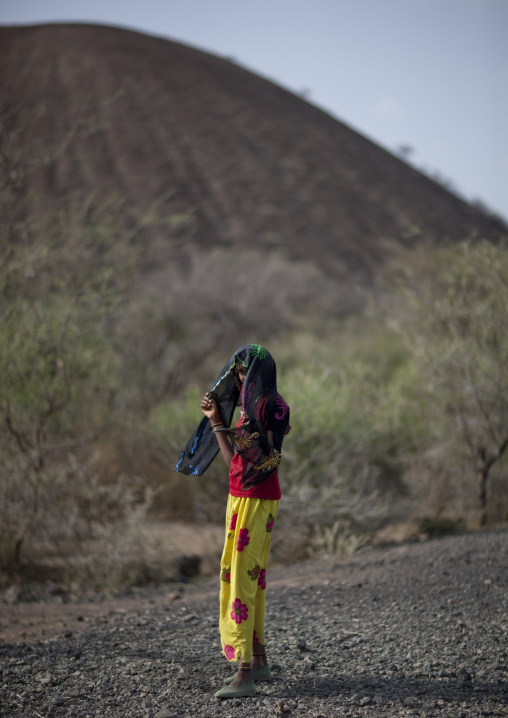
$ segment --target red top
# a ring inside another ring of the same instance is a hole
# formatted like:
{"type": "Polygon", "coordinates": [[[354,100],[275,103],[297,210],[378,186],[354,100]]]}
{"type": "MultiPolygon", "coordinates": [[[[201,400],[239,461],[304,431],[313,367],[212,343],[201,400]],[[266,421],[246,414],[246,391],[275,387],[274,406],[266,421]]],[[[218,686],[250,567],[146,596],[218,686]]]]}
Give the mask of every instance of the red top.
{"type": "MultiPolygon", "coordinates": [[[[242,489],[243,459],[237,452],[233,453],[229,475],[229,494],[236,497],[244,497],[265,499],[272,500],[280,500],[281,494],[278,478],[278,471],[276,470],[258,485],[247,489],[242,489]]],[[[236,425],[237,428],[241,426],[242,421],[240,417],[236,425]]]]}

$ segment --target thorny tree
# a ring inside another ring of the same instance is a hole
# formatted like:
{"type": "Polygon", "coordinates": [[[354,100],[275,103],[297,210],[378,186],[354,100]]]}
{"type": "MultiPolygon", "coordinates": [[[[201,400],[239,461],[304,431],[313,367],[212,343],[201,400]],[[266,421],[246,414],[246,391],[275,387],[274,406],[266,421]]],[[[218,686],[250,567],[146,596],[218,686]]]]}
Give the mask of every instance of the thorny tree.
{"type": "Polygon", "coordinates": [[[93,438],[104,424],[111,406],[114,357],[106,337],[107,322],[123,291],[122,282],[127,280],[128,268],[114,276],[108,258],[115,236],[104,220],[107,214],[88,201],[39,210],[35,215],[27,210],[30,177],[55,162],[71,140],[72,132],[62,140],[61,145],[38,157],[20,143],[12,112],[0,115],[0,348],[0,564],[19,563],[24,542],[30,532],[37,532],[43,510],[45,486],[55,485],[57,469],[79,445],[93,438]]]}
{"type": "MultiPolygon", "coordinates": [[[[505,245],[494,245],[486,241],[468,242],[430,254],[428,250],[419,252],[404,268],[404,293],[396,295],[396,301],[392,307],[397,325],[407,339],[418,368],[418,376],[428,400],[425,410],[437,433],[454,438],[468,450],[471,466],[477,473],[478,523],[483,527],[487,522],[489,476],[493,468],[507,453],[508,441],[508,253],[505,245]]],[[[457,461],[456,470],[461,470],[457,461]]]]}

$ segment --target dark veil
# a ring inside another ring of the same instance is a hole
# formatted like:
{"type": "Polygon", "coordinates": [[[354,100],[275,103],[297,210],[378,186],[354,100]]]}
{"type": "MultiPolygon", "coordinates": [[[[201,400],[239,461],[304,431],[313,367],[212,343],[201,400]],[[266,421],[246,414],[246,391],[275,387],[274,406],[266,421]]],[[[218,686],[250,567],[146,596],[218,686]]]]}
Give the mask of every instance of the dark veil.
{"type": "MultiPolygon", "coordinates": [[[[242,347],[236,351],[224,367],[210,392],[214,397],[218,405],[225,431],[228,435],[235,451],[242,457],[244,468],[242,478],[244,489],[257,485],[271,474],[279,465],[283,436],[289,432],[289,408],[277,391],[276,365],[270,353],[262,346],[251,344],[242,347]],[[249,424],[241,429],[231,428],[231,423],[236,405],[240,405],[250,418],[249,424]],[[237,362],[241,362],[247,370],[241,393],[238,387],[234,371],[237,362]],[[269,442],[268,431],[272,431],[273,441],[269,442]]],[[[219,450],[218,443],[207,418],[203,418],[181,453],[175,470],[185,474],[202,475],[214,459],[219,450]]]]}

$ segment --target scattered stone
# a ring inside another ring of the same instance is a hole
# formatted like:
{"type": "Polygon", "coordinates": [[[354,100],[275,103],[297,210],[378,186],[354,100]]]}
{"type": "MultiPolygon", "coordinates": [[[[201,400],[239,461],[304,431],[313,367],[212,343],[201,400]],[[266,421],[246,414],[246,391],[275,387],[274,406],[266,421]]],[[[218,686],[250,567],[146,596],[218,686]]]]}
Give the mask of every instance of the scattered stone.
{"type": "Polygon", "coordinates": [[[192,556],[181,555],[175,559],[175,567],[178,572],[179,576],[189,579],[194,578],[199,575],[202,559],[199,555],[190,555],[192,556]]]}
{"type": "Polygon", "coordinates": [[[0,703],[7,705],[9,718],[26,718],[29,714],[55,718],[66,712],[84,718],[231,718],[300,716],[334,718],[471,718],[482,715],[508,717],[505,689],[507,658],[505,642],[508,577],[498,576],[500,566],[507,565],[508,531],[457,536],[377,550],[367,549],[333,568],[319,561],[274,568],[278,588],[267,594],[267,646],[272,665],[272,681],[256,684],[256,696],[218,703],[212,698],[231,669],[220,655],[215,604],[218,590],[216,578],[189,584],[179,603],[168,600],[166,589],[143,589],[150,603],[87,618],[76,631],[66,631],[42,641],[2,643],[0,665],[0,703]],[[487,592],[483,585],[491,566],[496,587],[487,592]],[[341,607],[336,607],[337,585],[341,586],[341,607]],[[310,576],[315,589],[309,590],[310,576]]]}
{"type": "Polygon", "coordinates": [[[289,713],[291,709],[290,708],[283,700],[278,700],[275,704],[273,710],[274,714],[278,716],[281,716],[289,713]]]}
{"type": "Polygon", "coordinates": [[[457,672],[457,679],[462,682],[469,682],[473,679],[472,678],[471,674],[463,667],[461,667],[457,672]]]}
{"type": "Polygon", "coordinates": [[[38,672],[35,677],[36,680],[42,684],[45,685],[49,684],[51,681],[51,674],[47,672],[38,672]]]}
{"type": "Polygon", "coordinates": [[[3,600],[8,604],[13,605],[19,602],[22,591],[21,587],[15,584],[12,584],[5,590],[3,596],[3,600]]]}
{"type": "Polygon", "coordinates": [[[63,594],[64,592],[61,586],[57,583],[53,581],[49,580],[45,584],[45,591],[48,596],[58,596],[63,594]]]}

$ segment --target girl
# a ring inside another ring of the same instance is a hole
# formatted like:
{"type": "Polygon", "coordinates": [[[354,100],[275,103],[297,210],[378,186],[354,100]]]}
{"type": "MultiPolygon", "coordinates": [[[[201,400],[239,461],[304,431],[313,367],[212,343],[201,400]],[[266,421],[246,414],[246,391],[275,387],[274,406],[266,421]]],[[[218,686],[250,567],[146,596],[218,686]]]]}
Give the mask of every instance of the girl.
{"type": "Polygon", "coordinates": [[[270,669],[266,658],[264,628],[266,573],[272,528],[278,509],[281,496],[277,473],[283,438],[289,431],[289,407],[277,391],[275,362],[267,350],[258,345],[248,345],[238,349],[224,368],[212,390],[203,397],[200,408],[205,416],[180,456],[176,469],[187,474],[202,474],[220,450],[229,468],[229,494],[226,513],[226,537],[221,562],[220,603],[220,630],[223,653],[229,661],[239,661],[238,673],[225,681],[227,685],[215,694],[219,699],[255,695],[254,681],[270,679],[270,669]],[[241,415],[235,427],[230,429],[234,409],[240,399],[241,415]]]}

